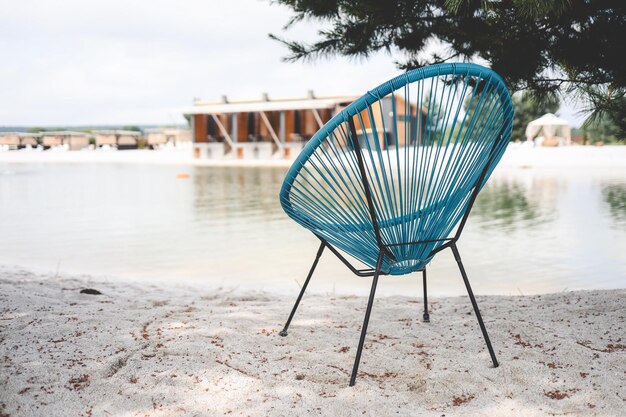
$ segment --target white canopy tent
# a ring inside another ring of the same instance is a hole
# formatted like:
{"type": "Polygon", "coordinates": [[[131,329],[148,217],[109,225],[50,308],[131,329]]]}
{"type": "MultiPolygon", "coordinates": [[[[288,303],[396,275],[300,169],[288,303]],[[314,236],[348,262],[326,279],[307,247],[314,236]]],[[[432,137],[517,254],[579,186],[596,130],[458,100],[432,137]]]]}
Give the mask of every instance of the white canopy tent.
{"type": "Polygon", "coordinates": [[[528,124],[525,132],[527,140],[531,141],[535,140],[536,143],[545,146],[554,146],[571,145],[571,130],[569,122],[556,116],[552,113],[548,113],[528,124]]]}

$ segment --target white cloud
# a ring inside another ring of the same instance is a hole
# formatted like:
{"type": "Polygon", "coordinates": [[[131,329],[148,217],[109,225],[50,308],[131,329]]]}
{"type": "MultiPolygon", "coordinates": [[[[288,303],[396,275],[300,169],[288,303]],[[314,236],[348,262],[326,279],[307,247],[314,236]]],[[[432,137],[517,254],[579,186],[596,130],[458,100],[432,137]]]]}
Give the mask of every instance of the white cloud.
{"type": "MultiPolygon", "coordinates": [[[[183,122],[179,109],[190,105],[194,97],[218,100],[222,94],[238,98],[258,97],[263,91],[275,96],[303,96],[309,88],[321,94],[361,93],[398,73],[390,56],[379,54],[366,61],[354,62],[340,57],[311,64],[280,62],[287,51],[281,44],[268,38],[268,32],[279,33],[291,15],[288,9],[259,0],[169,0],[108,0],[104,3],[79,0],[26,0],[14,1],[0,0],[0,57],[0,125],[67,125],[90,124],[168,123],[183,122]]],[[[300,24],[288,34],[298,39],[311,39],[316,32],[312,25],[300,24]]]]}
{"type": "MultiPolygon", "coordinates": [[[[268,32],[278,33],[290,16],[289,10],[266,1],[246,0],[226,1],[196,0],[178,1],[130,1],[110,0],[106,2],[24,0],[19,2],[3,1],[0,19],[0,55],[4,58],[0,70],[0,125],[122,123],[170,123],[184,120],[176,109],[190,105],[193,98],[218,99],[223,94],[235,97],[257,97],[263,92],[283,96],[303,95],[311,88],[323,93],[361,92],[396,72],[390,58],[376,59],[360,64],[341,59],[315,64],[287,64],[280,61],[287,49],[267,37],[268,32]]],[[[314,34],[310,26],[302,25],[293,34],[299,37],[314,34]]]]}

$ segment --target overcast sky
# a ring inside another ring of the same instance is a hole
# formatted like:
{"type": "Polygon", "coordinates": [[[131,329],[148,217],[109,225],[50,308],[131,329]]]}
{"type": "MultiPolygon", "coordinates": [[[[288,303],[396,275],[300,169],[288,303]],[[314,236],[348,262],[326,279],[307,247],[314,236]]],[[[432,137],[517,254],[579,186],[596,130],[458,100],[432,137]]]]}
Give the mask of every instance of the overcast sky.
{"type": "MultiPolygon", "coordinates": [[[[255,98],[266,92],[273,97],[304,96],[310,88],[318,94],[360,94],[397,74],[393,56],[380,54],[365,61],[352,61],[342,58],[326,59],[316,63],[284,63],[280,60],[287,52],[284,46],[267,38],[270,32],[279,34],[291,15],[288,9],[259,0],[109,0],[98,2],[82,0],[0,0],[0,126],[33,125],[140,124],[160,124],[183,123],[181,109],[191,105],[193,99],[218,100],[224,94],[232,98],[255,98]]],[[[300,24],[288,34],[297,39],[313,39],[315,32],[311,24],[300,24]]],[[[571,109],[565,108],[560,113],[578,126],[579,120],[571,109]]]]}

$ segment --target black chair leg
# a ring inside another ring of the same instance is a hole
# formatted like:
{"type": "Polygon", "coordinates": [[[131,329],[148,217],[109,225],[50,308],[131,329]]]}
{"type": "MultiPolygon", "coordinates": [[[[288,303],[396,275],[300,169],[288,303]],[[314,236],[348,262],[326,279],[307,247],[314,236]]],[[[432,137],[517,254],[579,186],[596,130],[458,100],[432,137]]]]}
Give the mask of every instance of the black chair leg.
{"type": "Polygon", "coordinates": [[[426,268],[424,268],[422,272],[423,272],[423,284],[424,304],[424,308],[423,321],[427,323],[430,322],[428,309],[427,288],[427,281],[426,268]]]}
{"type": "Polygon", "coordinates": [[[350,380],[349,386],[354,386],[357,374],[363,347],[367,331],[370,316],[380,273],[384,256],[382,250],[378,258],[369,298],[360,338],[352,373],[350,380]]]}
{"type": "Polygon", "coordinates": [[[319,248],[314,261],[311,267],[307,277],[302,287],[298,297],[291,312],[283,330],[278,334],[283,337],[287,336],[288,332],[288,328],[295,314],[301,300],[305,292],[309,282],[326,245],[322,242],[319,248]]]}
{"type": "Polygon", "coordinates": [[[451,245],[451,246],[455,259],[457,262],[462,276],[477,318],[482,332],[487,345],[488,350],[492,360],[494,367],[500,366],[497,360],[493,349],[485,326],[472,290],[466,273],[458,250],[455,243],[451,245]]]}

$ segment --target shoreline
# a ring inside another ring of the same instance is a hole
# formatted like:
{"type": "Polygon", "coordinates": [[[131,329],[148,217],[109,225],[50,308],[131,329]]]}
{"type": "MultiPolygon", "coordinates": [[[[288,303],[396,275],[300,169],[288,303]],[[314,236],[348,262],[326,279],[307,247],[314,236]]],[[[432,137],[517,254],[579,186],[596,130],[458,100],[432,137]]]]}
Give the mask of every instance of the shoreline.
{"type": "Polygon", "coordinates": [[[376,298],[356,386],[350,389],[347,384],[367,297],[306,294],[287,338],[277,336],[298,292],[288,295],[240,290],[210,289],[196,284],[131,283],[80,276],[37,274],[23,270],[0,270],[0,416],[114,415],[118,416],[271,415],[383,415],[468,416],[543,416],[561,414],[584,416],[621,416],[626,401],[626,361],[625,323],[626,289],[565,292],[531,296],[477,296],[480,307],[501,367],[493,369],[467,296],[429,298],[431,323],[422,323],[420,297],[386,296],[376,298]],[[83,288],[97,288],[103,295],[80,294],[83,288]]]}
{"type": "MultiPolygon", "coordinates": [[[[193,158],[190,150],[125,150],[121,151],[98,151],[36,152],[12,151],[0,152],[0,163],[123,163],[146,164],[180,165],[218,167],[272,167],[287,168],[293,163],[293,159],[228,159],[214,160],[193,158]]],[[[588,146],[575,146],[551,148],[527,148],[517,144],[510,144],[498,166],[500,168],[519,168],[523,169],[534,168],[558,169],[565,168],[626,168],[626,145],[612,145],[600,147],[588,146]]]]}

